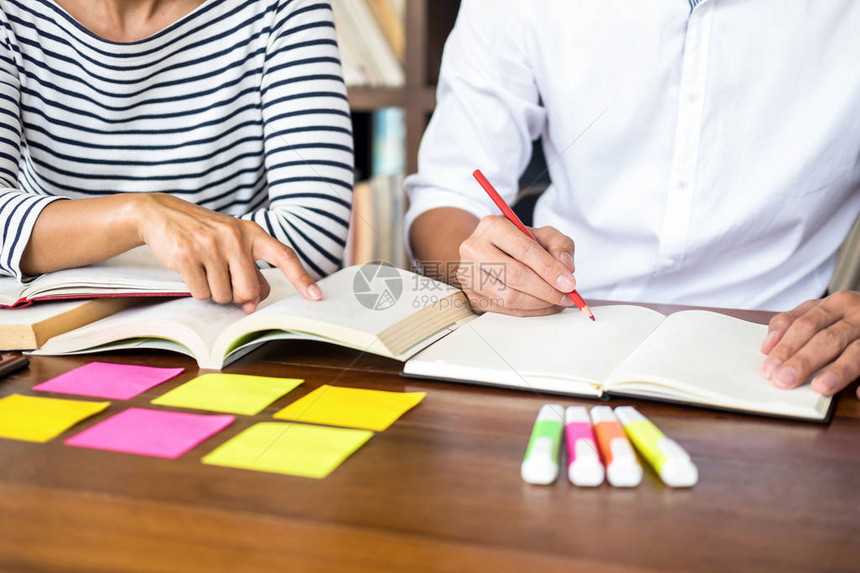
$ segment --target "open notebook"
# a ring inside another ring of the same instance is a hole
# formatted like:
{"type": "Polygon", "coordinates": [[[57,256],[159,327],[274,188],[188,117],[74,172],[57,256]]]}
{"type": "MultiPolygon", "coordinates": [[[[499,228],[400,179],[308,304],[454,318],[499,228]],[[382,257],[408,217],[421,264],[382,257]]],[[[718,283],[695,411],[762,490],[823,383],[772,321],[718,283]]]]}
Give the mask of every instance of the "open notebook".
{"type": "Polygon", "coordinates": [[[173,350],[195,358],[201,368],[219,369],[267,341],[278,339],[302,339],[323,341],[397,359],[404,360],[445,335],[460,322],[474,317],[462,292],[439,282],[431,293],[411,272],[382,267],[398,274],[366,281],[355,275],[371,267],[353,265],[318,282],[324,299],[316,302],[308,301],[298,294],[278,269],[262,270],[273,289],[271,294],[252,315],[247,315],[235,305],[223,305],[186,298],[167,300],[142,300],[135,306],[51,339],[33,354],[44,355],[75,354],[133,348],[173,350]],[[388,280],[400,285],[389,289],[388,280]]]}
{"type": "Polygon", "coordinates": [[[593,307],[597,322],[591,322],[574,308],[547,317],[519,318],[498,314],[486,314],[463,325],[459,329],[407,361],[404,368],[405,375],[512,387],[572,395],[599,397],[606,395],[638,397],[775,416],[827,422],[831,413],[832,400],[813,392],[808,384],[794,390],[779,390],[758,373],[764,357],[759,351],[768,327],[712,312],[695,310],[678,312],[667,317],[648,308],[625,305],[593,307]]]}

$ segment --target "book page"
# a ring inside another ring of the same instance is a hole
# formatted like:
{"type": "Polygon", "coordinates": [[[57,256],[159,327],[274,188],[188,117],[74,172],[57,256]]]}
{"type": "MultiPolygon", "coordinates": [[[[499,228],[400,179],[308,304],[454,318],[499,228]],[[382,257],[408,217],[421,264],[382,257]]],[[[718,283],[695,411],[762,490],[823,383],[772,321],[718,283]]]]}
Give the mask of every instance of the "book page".
{"type": "Polygon", "coordinates": [[[227,351],[227,343],[250,331],[280,329],[308,332],[363,350],[380,353],[385,350],[378,344],[378,337],[390,327],[407,319],[438,301],[458,291],[452,287],[403,270],[383,265],[361,265],[348,267],[318,282],[324,298],[319,301],[309,301],[297,295],[276,302],[238,323],[221,337],[216,353],[227,351]]]}
{"type": "Polygon", "coordinates": [[[463,380],[557,392],[599,395],[602,381],[659,325],[665,316],[657,312],[640,306],[616,305],[593,307],[596,322],[592,322],[574,308],[550,316],[521,318],[495,313],[487,313],[463,326],[407,362],[404,371],[408,374],[463,380]]]}
{"type": "Polygon", "coordinates": [[[0,306],[11,306],[21,298],[21,293],[26,285],[19,283],[15,277],[0,277],[0,306]]]}
{"type": "Polygon", "coordinates": [[[767,332],[767,326],[753,323],[708,311],[682,311],[669,316],[612,374],[606,385],[605,390],[666,396],[719,406],[776,414],[810,417],[825,413],[829,400],[812,391],[808,384],[793,390],[779,390],[759,374],[764,357],[759,350],[767,332]]]}
{"type": "MultiPolygon", "coordinates": [[[[199,363],[211,366],[209,355],[215,340],[226,328],[247,316],[238,306],[231,304],[222,305],[209,301],[201,301],[191,298],[180,298],[164,301],[143,299],[137,306],[83,327],[52,338],[36,354],[63,354],[83,350],[98,351],[101,346],[110,345],[111,350],[117,348],[116,342],[128,339],[134,347],[146,347],[163,348],[159,343],[146,344],[146,338],[168,339],[184,346],[199,363]]],[[[271,295],[259,305],[257,313],[296,291],[278,269],[265,269],[261,271],[272,287],[271,295]]],[[[172,342],[169,348],[181,351],[172,342]]]]}
{"type": "Polygon", "coordinates": [[[142,246],[131,250],[116,257],[84,267],[61,270],[39,276],[23,288],[23,295],[31,299],[49,296],[65,296],[83,294],[148,293],[189,293],[188,289],[179,274],[165,267],[155,259],[148,247],[142,246]]]}
{"type": "Polygon", "coordinates": [[[148,300],[134,307],[80,328],[52,338],[33,354],[60,354],[85,349],[93,351],[99,346],[131,338],[165,338],[176,341],[186,347],[191,352],[186,352],[200,361],[208,357],[210,345],[224,328],[244,317],[244,311],[233,305],[221,305],[207,301],[201,301],[191,298],[182,298],[163,301],[148,300]]]}

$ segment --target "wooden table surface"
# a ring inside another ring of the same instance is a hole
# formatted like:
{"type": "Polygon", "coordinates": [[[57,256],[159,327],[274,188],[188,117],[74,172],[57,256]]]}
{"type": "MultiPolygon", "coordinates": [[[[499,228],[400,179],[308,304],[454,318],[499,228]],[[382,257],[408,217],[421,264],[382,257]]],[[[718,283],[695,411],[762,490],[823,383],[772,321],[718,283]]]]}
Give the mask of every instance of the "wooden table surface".
{"type": "MultiPolygon", "coordinates": [[[[549,398],[536,393],[404,379],[396,362],[315,343],[270,343],[226,370],[230,372],[304,378],[307,383],[255,417],[239,416],[235,424],[176,461],[67,447],[58,438],[44,445],[0,439],[0,571],[133,571],[525,571],[859,571],[860,562],[860,405],[852,393],[843,395],[830,426],[782,421],[617,399],[613,405],[635,404],[689,451],[701,472],[697,487],[686,490],[667,489],[650,469],[636,489],[577,489],[562,479],[552,486],[529,486],[520,481],[519,468],[537,408],[549,398]],[[199,458],[221,443],[321,384],[428,393],[423,403],[372,440],[323,481],[202,465],[199,458]]],[[[66,433],[63,438],[132,405],[149,407],[148,401],[199,374],[193,361],[163,352],[101,354],[98,360],[187,368],[181,376],[130,401],[114,401],[107,411],[66,433]]],[[[32,394],[31,386],[89,361],[93,358],[33,358],[29,369],[0,380],[0,397],[13,393],[32,394]]],[[[552,398],[566,405],[592,405],[594,401],[552,398]]],[[[763,321],[765,314],[734,313],[763,321]]]]}

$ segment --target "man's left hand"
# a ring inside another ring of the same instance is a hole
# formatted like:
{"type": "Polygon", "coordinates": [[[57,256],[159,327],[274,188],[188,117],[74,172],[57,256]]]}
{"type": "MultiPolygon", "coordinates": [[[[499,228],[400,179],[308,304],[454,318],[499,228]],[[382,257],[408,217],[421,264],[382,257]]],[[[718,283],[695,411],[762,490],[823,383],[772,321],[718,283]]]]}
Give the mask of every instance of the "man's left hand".
{"type": "MultiPolygon", "coordinates": [[[[767,355],[762,367],[762,375],[779,388],[792,388],[802,385],[810,376],[816,375],[811,384],[814,391],[826,396],[834,395],[860,376],[860,292],[850,291],[839,291],[823,299],[806,301],[792,311],[775,315],[769,324],[768,334],[762,345],[761,352],[767,355]]],[[[860,399],[860,387],[857,394],[860,399]]]]}

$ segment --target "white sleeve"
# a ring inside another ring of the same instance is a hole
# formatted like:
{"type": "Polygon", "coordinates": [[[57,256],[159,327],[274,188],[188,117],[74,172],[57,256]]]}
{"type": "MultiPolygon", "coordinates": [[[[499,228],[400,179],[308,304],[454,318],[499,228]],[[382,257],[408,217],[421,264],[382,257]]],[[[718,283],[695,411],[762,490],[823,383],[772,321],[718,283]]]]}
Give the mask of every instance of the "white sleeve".
{"type": "Polygon", "coordinates": [[[474,169],[480,169],[509,203],[515,199],[518,189],[518,181],[530,158],[533,142],[542,132],[546,119],[527,53],[528,3],[517,0],[463,0],[456,24],[445,46],[437,95],[437,107],[423,139],[419,153],[419,173],[406,179],[405,186],[410,204],[406,217],[407,244],[411,225],[421,213],[443,206],[458,207],[480,217],[499,212],[472,176],[474,169]]]}

